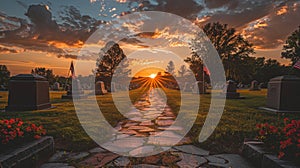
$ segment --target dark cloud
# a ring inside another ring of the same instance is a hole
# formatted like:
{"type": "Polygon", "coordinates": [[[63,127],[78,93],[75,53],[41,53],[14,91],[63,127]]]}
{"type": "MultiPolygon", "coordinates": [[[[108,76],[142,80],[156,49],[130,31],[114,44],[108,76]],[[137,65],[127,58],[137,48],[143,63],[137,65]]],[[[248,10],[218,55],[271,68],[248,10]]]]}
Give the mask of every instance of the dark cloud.
{"type": "Polygon", "coordinates": [[[45,5],[30,5],[25,15],[28,16],[28,17],[34,25],[37,33],[40,33],[44,35],[46,34],[57,33],[59,30],[58,23],[57,25],[56,21],[52,20],[52,14],[49,10],[49,9],[50,8],[45,5]]]}
{"type": "MultiPolygon", "coordinates": [[[[193,0],[159,0],[154,4],[150,2],[152,1],[145,0],[147,1],[142,1],[140,6],[139,9],[140,10],[153,10],[167,12],[179,15],[180,16],[190,19],[192,19],[196,18],[197,13],[202,9],[204,8],[193,0]]],[[[135,2],[135,0],[131,0],[134,2],[135,2]]]]}
{"type": "Polygon", "coordinates": [[[143,44],[145,43],[140,40],[136,38],[132,37],[127,37],[129,38],[124,38],[120,40],[120,42],[124,42],[123,43],[137,46],[141,48],[148,48],[149,46],[143,44]]]}
{"type": "Polygon", "coordinates": [[[2,13],[0,13],[1,20],[0,21],[1,28],[0,31],[0,44],[7,46],[7,48],[2,48],[0,52],[15,52],[12,48],[16,46],[28,50],[51,53],[55,54],[59,57],[72,58],[76,58],[76,54],[71,53],[73,52],[77,52],[78,48],[82,46],[83,42],[95,31],[97,26],[103,22],[99,21],[89,16],[80,14],[79,10],[72,6],[64,8],[65,12],[61,14],[63,24],[59,24],[54,20],[52,18],[52,14],[48,6],[44,5],[30,5],[25,15],[30,19],[31,23],[27,23],[24,19],[13,17],[8,16],[2,13]],[[76,51],[72,51],[68,48],[72,48],[76,51]],[[11,48],[8,47],[11,45],[11,48]]]}
{"type": "Polygon", "coordinates": [[[215,8],[219,8],[225,6],[226,6],[230,9],[234,9],[238,6],[239,2],[238,0],[205,0],[204,2],[208,8],[212,9],[215,8]]]}
{"type": "MultiPolygon", "coordinates": [[[[201,21],[200,26],[210,22],[217,22],[225,23],[232,27],[236,28],[239,33],[243,33],[247,39],[259,48],[275,48],[283,43],[288,35],[299,26],[300,10],[299,12],[300,0],[280,0],[272,1],[250,0],[156,0],[129,0],[129,8],[123,13],[130,13],[132,5],[138,3],[139,5],[137,11],[148,10],[152,10],[168,12],[182,16],[193,21],[197,16],[200,20],[205,17],[206,19],[201,21]]],[[[51,12],[46,5],[28,5],[28,9],[26,15],[32,23],[28,23],[24,19],[13,17],[0,13],[0,44],[8,46],[8,44],[29,50],[56,53],[59,57],[76,58],[76,54],[70,52],[65,48],[80,47],[97,28],[103,22],[90,16],[81,14],[80,10],[72,6],[63,6],[63,11],[59,13],[60,22],[54,20],[51,12]]],[[[154,38],[157,32],[143,32],[133,37],[121,39],[121,42],[134,45],[138,45],[141,47],[146,47],[139,38],[154,38]]],[[[1,52],[14,52],[13,48],[0,48],[1,52]]],[[[25,3],[17,2],[24,7],[26,7],[25,3]]]]}
{"type": "Polygon", "coordinates": [[[257,22],[251,23],[243,30],[245,35],[249,38],[246,38],[253,43],[257,48],[265,49],[269,49],[276,48],[284,43],[287,38],[291,33],[291,32],[295,31],[300,24],[298,21],[300,17],[300,4],[291,3],[287,3],[277,8],[264,18],[261,22],[257,22]]]}

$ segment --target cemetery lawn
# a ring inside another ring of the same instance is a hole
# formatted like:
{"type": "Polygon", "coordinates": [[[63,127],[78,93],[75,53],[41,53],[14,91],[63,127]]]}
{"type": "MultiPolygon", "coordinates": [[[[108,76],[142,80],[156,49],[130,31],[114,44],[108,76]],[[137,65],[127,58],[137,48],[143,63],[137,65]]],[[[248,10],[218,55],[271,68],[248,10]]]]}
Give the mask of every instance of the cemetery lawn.
{"type": "MultiPolygon", "coordinates": [[[[300,119],[300,114],[292,114],[286,115],[269,113],[257,108],[260,107],[265,106],[266,94],[266,90],[258,91],[239,90],[241,96],[245,96],[247,99],[231,100],[227,100],[224,112],[220,122],[216,129],[209,139],[203,143],[199,144],[198,141],[198,136],[207,114],[210,103],[210,94],[200,95],[200,107],[195,124],[188,134],[196,145],[200,147],[208,150],[212,153],[238,153],[241,146],[245,138],[254,138],[256,134],[256,124],[266,122],[278,126],[282,124],[283,118],[287,117],[295,119],[300,119]]],[[[51,103],[55,108],[45,110],[35,111],[9,112],[0,112],[0,119],[16,118],[20,118],[24,120],[38,124],[43,125],[47,131],[47,135],[53,136],[55,140],[55,147],[60,150],[77,151],[89,150],[97,145],[88,136],[84,131],[79,122],[76,115],[72,101],[73,100],[65,100],[61,99],[61,95],[66,92],[50,92],[51,103]]],[[[125,117],[118,113],[112,101],[111,93],[106,95],[97,96],[98,103],[100,106],[103,114],[110,123],[110,124],[114,126],[125,117]]],[[[165,90],[168,97],[168,103],[176,115],[178,112],[180,105],[180,95],[178,91],[174,90],[165,90]]],[[[0,92],[0,109],[4,109],[7,104],[8,92],[0,92]]],[[[132,102],[138,99],[140,94],[140,90],[133,90],[129,92],[132,102]]],[[[187,117],[191,117],[188,112],[185,112],[187,117]]]]}

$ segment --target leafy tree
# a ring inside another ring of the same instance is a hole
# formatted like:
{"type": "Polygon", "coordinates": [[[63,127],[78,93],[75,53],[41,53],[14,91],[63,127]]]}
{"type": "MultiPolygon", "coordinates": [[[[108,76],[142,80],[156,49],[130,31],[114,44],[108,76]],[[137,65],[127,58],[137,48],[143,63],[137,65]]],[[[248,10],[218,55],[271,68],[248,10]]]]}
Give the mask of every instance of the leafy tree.
{"type": "MultiPolygon", "coordinates": [[[[222,24],[218,22],[214,23],[209,23],[203,26],[203,30],[211,41],[218,53],[223,63],[225,71],[226,77],[229,79],[237,80],[241,80],[245,74],[244,72],[249,72],[239,70],[245,65],[245,61],[249,61],[249,55],[254,53],[254,50],[252,44],[245,40],[242,36],[238,34],[234,28],[229,28],[227,24],[222,24]]],[[[247,73],[246,76],[250,76],[247,73]]]]}
{"type": "MultiPolygon", "coordinates": [[[[99,54],[99,58],[97,59],[95,72],[97,80],[101,77],[111,78],[109,79],[111,79],[121,61],[126,58],[126,56],[123,51],[117,43],[113,42],[108,42],[104,48],[102,48],[99,54]]],[[[127,75],[129,74],[128,68],[129,65],[128,62],[124,61],[121,68],[118,69],[123,70],[123,72],[117,72],[118,74],[123,73],[127,73],[127,75]]]]}
{"type": "Polygon", "coordinates": [[[188,63],[190,66],[191,71],[192,71],[195,76],[196,80],[201,81],[203,81],[203,63],[202,59],[198,56],[196,52],[193,51],[190,57],[187,57],[184,61],[188,63]]]}
{"type": "Polygon", "coordinates": [[[253,79],[257,79],[256,80],[265,84],[267,84],[270,79],[275,77],[278,76],[285,75],[289,71],[290,67],[282,65],[276,60],[272,59],[267,59],[263,57],[261,57],[255,59],[255,71],[253,75],[253,79]]]}
{"type": "Polygon", "coordinates": [[[44,68],[45,67],[38,67],[36,68],[31,70],[31,71],[32,74],[36,74],[44,77],[48,80],[50,85],[54,84],[55,80],[55,75],[53,74],[53,70],[44,68]]]}
{"type": "Polygon", "coordinates": [[[9,72],[6,66],[7,65],[0,65],[0,85],[4,85],[2,86],[6,87],[8,86],[8,82],[10,77],[10,70],[9,72]]]}
{"type": "Polygon", "coordinates": [[[169,61],[168,66],[167,64],[166,72],[167,72],[172,75],[174,76],[175,74],[175,65],[173,61],[169,61]]]}
{"type": "Polygon", "coordinates": [[[178,71],[179,78],[180,77],[184,77],[188,72],[188,71],[185,65],[182,65],[178,71]]]}
{"type": "Polygon", "coordinates": [[[290,35],[286,41],[286,42],[283,47],[283,50],[281,54],[282,58],[290,59],[292,62],[292,64],[295,64],[300,58],[300,27],[299,25],[298,30],[296,30],[290,35]]]}

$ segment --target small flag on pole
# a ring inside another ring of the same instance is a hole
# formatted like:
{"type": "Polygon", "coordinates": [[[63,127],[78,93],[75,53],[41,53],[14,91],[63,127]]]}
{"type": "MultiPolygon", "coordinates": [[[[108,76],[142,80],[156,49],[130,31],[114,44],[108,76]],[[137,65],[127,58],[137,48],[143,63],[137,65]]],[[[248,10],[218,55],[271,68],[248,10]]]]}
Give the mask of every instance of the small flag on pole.
{"type": "Polygon", "coordinates": [[[71,72],[72,79],[73,78],[75,78],[75,71],[73,62],[72,60],[70,67],[69,72],[71,72]]]}
{"type": "Polygon", "coordinates": [[[295,68],[300,69],[300,58],[294,65],[293,67],[295,68]]]}

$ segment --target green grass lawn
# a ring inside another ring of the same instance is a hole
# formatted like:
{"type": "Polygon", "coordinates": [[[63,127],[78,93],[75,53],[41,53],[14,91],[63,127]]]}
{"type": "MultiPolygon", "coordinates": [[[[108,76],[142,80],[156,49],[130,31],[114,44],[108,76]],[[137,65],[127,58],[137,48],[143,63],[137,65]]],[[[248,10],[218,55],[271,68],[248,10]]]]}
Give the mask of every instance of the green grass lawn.
{"type": "MultiPolygon", "coordinates": [[[[200,95],[200,107],[195,124],[188,135],[192,137],[194,143],[202,148],[209,150],[213,153],[223,153],[238,152],[245,138],[254,138],[256,133],[256,129],[255,127],[257,123],[268,122],[277,126],[282,124],[282,120],[284,117],[288,117],[296,119],[300,118],[298,114],[292,114],[286,115],[269,113],[258,109],[258,107],[265,106],[266,94],[266,90],[258,91],[239,90],[242,96],[246,96],[246,99],[232,100],[227,100],[224,112],[220,122],[216,129],[209,139],[203,143],[199,144],[197,139],[207,114],[210,104],[210,94],[200,95]]],[[[72,151],[77,151],[90,149],[96,145],[85,132],[81,126],[76,115],[72,100],[65,100],[61,99],[61,95],[65,92],[50,92],[51,102],[55,108],[37,111],[7,112],[0,113],[0,119],[17,117],[21,119],[43,125],[47,130],[47,134],[52,136],[55,138],[56,148],[72,151]]],[[[104,116],[112,126],[124,118],[116,109],[113,103],[111,94],[101,96],[97,96],[98,103],[104,116]]],[[[176,114],[178,112],[180,105],[180,96],[178,91],[174,90],[166,90],[169,104],[176,114]]],[[[4,108],[7,104],[7,92],[0,92],[1,97],[0,100],[0,108],[4,108]]],[[[139,98],[141,90],[130,91],[130,97],[132,102],[136,101],[139,98]]],[[[190,117],[188,111],[186,111],[186,117],[190,117]]]]}
{"type": "MultiPolygon", "coordinates": [[[[245,99],[230,99],[226,100],[225,108],[221,119],[214,133],[210,136],[208,140],[200,144],[198,142],[198,136],[200,132],[207,115],[208,110],[210,106],[211,96],[210,94],[200,95],[200,105],[198,115],[195,123],[188,135],[192,137],[195,143],[202,148],[209,150],[213,153],[238,153],[243,143],[245,138],[248,139],[255,138],[257,131],[256,124],[268,122],[270,124],[277,126],[283,126],[283,118],[287,117],[293,119],[300,119],[300,114],[277,114],[258,109],[260,107],[265,106],[266,102],[267,89],[259,91],[238,90],[245,99]]],[[[177,113],[180,106],[179,100],[180,96],[177,91],[171,90],[167,90],[166,92],[168,96],[168,103],[177,113]]],[[[189,116],[188,112],[186,115],[189,116]]]]}

